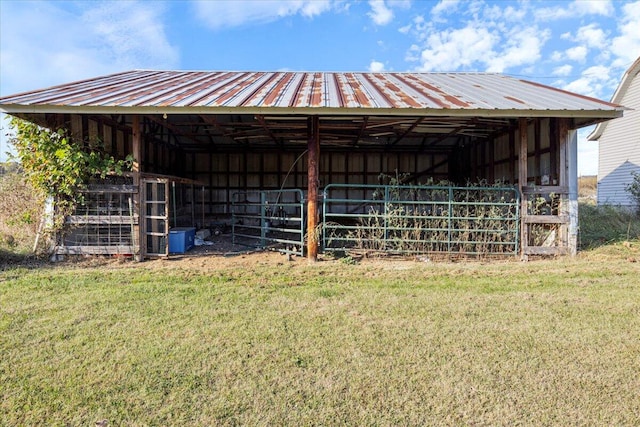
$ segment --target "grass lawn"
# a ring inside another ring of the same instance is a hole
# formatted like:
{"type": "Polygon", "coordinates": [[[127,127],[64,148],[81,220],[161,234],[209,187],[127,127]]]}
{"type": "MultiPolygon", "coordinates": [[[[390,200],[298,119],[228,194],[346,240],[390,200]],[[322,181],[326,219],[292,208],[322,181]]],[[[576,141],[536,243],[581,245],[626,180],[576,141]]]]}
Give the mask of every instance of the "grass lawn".
{"type": "Polygon", "coordinates": [[[0,272],[0,425],[90,425],[106,419],[109,426],[175,425],[638,425],[640,410],[640,241],[629,244],[614,244],[581,254],[578,258],[528,262],[446,263],[396,261],[365,261],[355,266],[332,260],[309,265],[303,260],[288,262],[278,255],[261,254],[225,259],[218,257],[136,264],[111,262],[101,266],[65,264],[36,268],[11,268],[0,272]]]}

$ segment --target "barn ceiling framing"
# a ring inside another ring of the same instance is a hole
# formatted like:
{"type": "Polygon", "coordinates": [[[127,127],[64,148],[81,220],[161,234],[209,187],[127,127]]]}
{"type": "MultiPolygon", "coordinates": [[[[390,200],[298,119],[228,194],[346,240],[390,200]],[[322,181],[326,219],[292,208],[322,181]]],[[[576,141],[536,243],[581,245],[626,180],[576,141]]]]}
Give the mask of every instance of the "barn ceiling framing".
{"type": "MultiPolygon", "coordinates": [[[[483,139],[495,134],[504,133],[517,126],[517,121],[505,118],[417,117],[391,117],[371,115],[354,116],[319,116],[321,145],[341,149],[357,148],[426,150],[430,149],[451,150],[463,136],[476,139],[483,139]]],[[[260,149],[272,149],[293,148],[306,145],[308,139],[307,116],[295,115],[167,115],[165,119],[159,115],[143,115],[144,118],[163,127],[171,133],[178,146],[188,151],[206,151],[219,149],[245,147],[249,146],[260,149]]]]}

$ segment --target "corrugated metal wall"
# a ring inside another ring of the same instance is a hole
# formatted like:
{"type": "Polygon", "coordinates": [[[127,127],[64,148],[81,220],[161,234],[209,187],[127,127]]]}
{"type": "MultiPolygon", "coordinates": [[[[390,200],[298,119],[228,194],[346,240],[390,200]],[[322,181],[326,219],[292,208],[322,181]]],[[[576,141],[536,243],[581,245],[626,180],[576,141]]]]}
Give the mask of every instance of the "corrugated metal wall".
{"type": "MultiPolygon", "coordinates": [[[[205,204],[209,214],[229,213],[229,203],[234,192],[249,189],[267,189],[296,188],[307,189],[307,156],[304,150],[293,152],[281,152],[189,153],[185,154],[185,162],[190,170],[186,177],[205,183],[205,204]]],[[[398,152],[394,153],[372,152],[367,153],[349,152],[329,152],[325,151],[321,153],[320,166],[320,187],[331,183],[350,184],[378,184],[385,181],[380,179],[381,174],[395,176],[396,172],[414,177],[426,172],[426,176],[417,178],[418,182],[425,182],[428,177],[438,180],[449,178],[447,156],[442,154],[398,152]]]]}
{"type": "Polygon", "coordinates": [[[624,117],[612,120],[608,123],[599,141],[598,194],[598,204],[608,204],[628,206],[632,206],[633,202],[624,188],[632,181],[632,172],[640,172],[640,78],[636,75],[622,99],[620,104],[635,109],[624,111],[624,117]]]}

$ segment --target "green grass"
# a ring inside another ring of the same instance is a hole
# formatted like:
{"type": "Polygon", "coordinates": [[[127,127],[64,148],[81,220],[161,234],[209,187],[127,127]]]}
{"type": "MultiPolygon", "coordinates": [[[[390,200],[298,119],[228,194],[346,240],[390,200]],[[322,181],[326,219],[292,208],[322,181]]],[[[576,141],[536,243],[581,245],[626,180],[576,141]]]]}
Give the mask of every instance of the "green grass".
{"type": "Polygon", "coordinates": [[[580,248],[585,249],[594,248],[614,242],[636,239],[640,239],[640,216],[635,212],[622,208],[609,205],[599,206],[584,203],[579,205],[579,214],[580,248]]]}
{"type": "Polygon", "coordinates": [[[370,262],[349,265],[333,260],[319,263],[260,261],[251,255],[220,266],[216,257],[195,266],[174,261],[77,267],[69,264],[35,269],[16,268],[0,272],[0,425],[92,425],[103,418],[111,425],[549,425],[553,424],[634,425],[640,415],[640,263],[640,242],[583,253],[579,258],[529,262],[464,263],[370,262]]]}

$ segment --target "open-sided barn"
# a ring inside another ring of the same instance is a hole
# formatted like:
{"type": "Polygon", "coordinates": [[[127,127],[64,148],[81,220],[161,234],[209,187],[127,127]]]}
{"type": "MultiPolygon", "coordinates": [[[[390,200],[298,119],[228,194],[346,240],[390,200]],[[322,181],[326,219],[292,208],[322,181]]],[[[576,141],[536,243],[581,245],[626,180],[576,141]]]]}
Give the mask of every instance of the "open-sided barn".
{"type": "MultiPolygon", "coordinates": [[[[1,98],[0,110],[51,128],[67,127],[77,141],[100,140],[106,151],[120,158],[132,153],[135,160],[131,183],[95,190],[96,205],[114,203],[120,207],[108,223],[130,228],[124,239],[60,244],[62,252],[87,251],[101,252],[128,251],[141,257],[166,254],[170,227],[180,225],[179,215],[192,225],[207,227],[228,215],[234,234],[259,244],[272,243],[305,252],[313,260],[320,250],[337,250],[360,245],[363,249],[417,252],[544,254],[575,253],[577,237],[577,128],[622,116],[621,106],[504,75],[485,73],[364,73],[129,71],[1,98]]],[[[69,221],[82,224],[93,221],[97,230],[106,213],[97,211],[80,213],[69,221]]]]}

